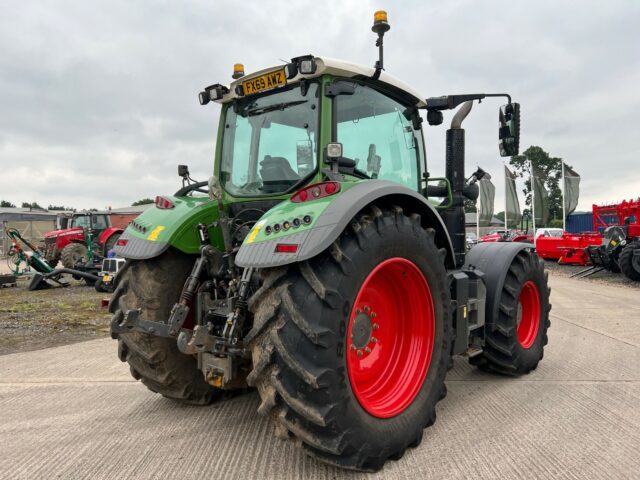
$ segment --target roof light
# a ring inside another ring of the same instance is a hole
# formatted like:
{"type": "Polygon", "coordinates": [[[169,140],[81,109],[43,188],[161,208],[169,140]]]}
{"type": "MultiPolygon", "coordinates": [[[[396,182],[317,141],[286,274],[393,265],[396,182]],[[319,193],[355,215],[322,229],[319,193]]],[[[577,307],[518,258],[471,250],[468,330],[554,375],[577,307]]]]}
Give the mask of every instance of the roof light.
{"type": "Polygon", "coordinates": [[[292,254],[297,253],[298,248],[299,244],[277,244],[275,248],[275,253],[285,253],[292,254]]]}
{"type": "Polygon", "coordinates": [[[205,105],[209,103],[210,99],[209,93],[205,91],[203,91],[199,93],[199,102],[201,105],[205,105]]]}
{"type": "Polygon", "coordinates": [[[200,92],[199,97],[199,101],[201,105],[205,105],[209,103],[209,101],[214,101],[222,99],[225,94],[229,93],[229,89],[221,84],[215,84],[205,88],[203,92],[200,92]]]}
{"type": "Polygon", "coordinates": [[[331,182],[323,182],[310,185],[296,192],[290,199],[291,202],[296,203],[300,203],[326,197],[334,194],[340,191],[340,182],[329,181],[331,182]]]}
{"type": "Polygon", "coordinates": [[[240,63],[235,63],[233,71],[232,78],[237,79],[243,77],[245,74],[244,69],[244,65],[240,63]]]}
{"type": "Polygon", "coordinates": [[[374,13],[374,23],[387,22],[388,20],[387,12],[383,10],[379,10],[374,13]]]}
{"type": "Polygon", "coordinates": [[[294,63],[290,63],[285,65],[284,69],[286,78],[288,79],[292,79],[293,78],[297,75],[298,71],[297,65],[294,63]]]}
{"type": "Polygon", "coordinates": [[[156,196],[155,200],[155,204],[157,208],[162,209],[171,209],[175,207],[174,203],[170,200],[167,198],[163,196],[156,196]]]}
{"type": "Polygon", "coordinates": [[[314,59],[308,59],[300,61],[300,73],[305,74],[311,74],[315,73],[316,67],[314,59]]]}
{"type": "Polygon", "coordinates": [[[287,65],[285,68],[285,72],[288,74],[292,73],[295,75],[298,70],[301,74],[308,75],[312,74],[316,72],[317,66],[314,56],[309,54],[310,55],[306,55],[292,58],[292,63],[287,65]],[[290,65],[295,66],[295,72],[288,66],[290,65]]]}

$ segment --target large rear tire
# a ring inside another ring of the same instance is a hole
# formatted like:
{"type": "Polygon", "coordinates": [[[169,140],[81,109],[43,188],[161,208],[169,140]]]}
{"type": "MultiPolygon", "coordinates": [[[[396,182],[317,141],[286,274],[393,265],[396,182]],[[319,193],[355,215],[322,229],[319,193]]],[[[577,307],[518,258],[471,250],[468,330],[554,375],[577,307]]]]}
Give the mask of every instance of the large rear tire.
{"type": "Polygon", "coordinates": [[[542,358],[544,347],[548,343],[547,330],[550,326],[549,314],[551,307],[549,302],[550,290],[548,286],[548,275],[544,270],[544,261],[531,251],[523,250],[517,254],[509,268],[500,296],[498,318],[492,322],[487,322],[485,329],[485,346],[481,354],[470,358],[470,363],[486,370],[508,375],[517,375],[526,374],[535,369],[542,358]]]}
{"type": "Polygon", "coordinates": [[[626,277],[634,281],[640,281],[640,256],[636,255],[634,257],[634,251],[640,251],[640,241],[634,241],[627,244],[623,249],[619,256],[618,263],[621,271],[626,277]]]}
{"type": "MultiPolygon", "coordinates": [[[[181,353],[177,347],[176,340],[153,336],[138,332],[129,332],[116,335],[118,342],[118,356],[120,360],[129,364],[132,377],[140,380],[150,390],[171,399],[194,405],[202,405],[209,404],[220,395],[221,391],[208,385],[197,365],[196,357],[181,353]]],[[[173,305],[178,299],[184,283],[193,265],[193,257],[169,250],[160,256],[152,259],[139,261],[128,260],[118,273],[116,280],[117,285],[109,305],[110,312],[114,314],[114,321],[122,321],[123,309],[141,308],[141,317],[148,320],[166,323],[173,305]]]]}
{"type": "Polygon", "coordinates": [[[249,307],[254,314],[254,325],[246,339],[252,349],[253,369],[246,381],[258,389],[262,401],[258,412],[273,419],[278,437],[290,439],[321,460],[345,468],[373,471],[380,469],[388,459],[399,459],[408,447],[415,447],[421,442],[423,429],[433,424],[436,417],[435,404],[446,395],[444,380],[450,358],[452,334],[448,310],[450,296],[444,263],[445,251],[434,244],[434,229],[422,229],[419,215],[406,216],[399,207],[383,211],[374,206],[367,213],[358,215],[350,226],[328,250],[308,261],[265,271],[263,285],[250,300],[249,307]]]}

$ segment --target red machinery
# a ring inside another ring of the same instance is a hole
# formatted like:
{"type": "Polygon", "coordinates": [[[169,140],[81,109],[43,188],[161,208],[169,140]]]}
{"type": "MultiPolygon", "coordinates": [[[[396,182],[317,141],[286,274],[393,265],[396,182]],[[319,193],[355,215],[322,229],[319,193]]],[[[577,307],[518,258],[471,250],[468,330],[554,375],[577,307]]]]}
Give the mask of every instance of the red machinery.
{"type": "Polygon", "coordinates": [[[594,204],[592,207],[593,215],[593,226],[595,232],[600,231],[612,226],[621,226],[625,225],[628,227],[627,236],[629,238],[640,237],[640,198],[635,200],[623,201],[617,204],[601,205],[599,206],[594,204]]]}
{"type": "Polygon", "coordinates": [[[537,238],[535,244],[538,255],[547,260],[556,260],[561,264],[587,265],[589,262],[589,258],[585,251],[586,247],[602,244],[602,235],[598,233],[585,233],[575,234],[564,232],[561,237],[555,237],[551,236],[547,237],[542,236],[537,238]]]}
{"type": "MultiPolygon", "coordinates": [[[[612,227],[623,228],[624,232],[624,242],[619,246],[623,247],[629,243],[637,242],[640,237],[640,198],[636,200],[624,201],[616,204],[592,205],[593,232],[575,234],[566,232],[560,237],[540,237],[536,239],[536,251],[540,257],[551,260],[556,260],[561,264],[587,265],[593,262],[588,253],[589,247],[600,247],[605,239],[605,231],[612,227]]],[[[613,248],[616,264],[620,252],[615,253],[616,248],[613,248]]],[[[613,240],[611,247],[616,247],[617,240],[613,240]]]]}
{"type": "Polygon", "coordinates": [[[87,256],[87,243],[85,235],[87,230],[91,230],[100,252],[105,256],[108,250],[112,249],[124,229],[131,220],[138,216],[140,212],[111,214],[109,210],[106,212],[86,212],[74,214],[67,228],[46,233],[44,237],[44,250],[47,261],[54,267],[61,258],[66,268],[74,268],[79,259],[87,256]]]}
{"type": "Polygon", "coordinates": [[[503,230],[497,230],[489,234],[479,237],[479,242],[485,243],[500,242],[516,242],[533,243],[533,236],[522,231],[518,230],[511,230],[507,231],[503,230]]]}

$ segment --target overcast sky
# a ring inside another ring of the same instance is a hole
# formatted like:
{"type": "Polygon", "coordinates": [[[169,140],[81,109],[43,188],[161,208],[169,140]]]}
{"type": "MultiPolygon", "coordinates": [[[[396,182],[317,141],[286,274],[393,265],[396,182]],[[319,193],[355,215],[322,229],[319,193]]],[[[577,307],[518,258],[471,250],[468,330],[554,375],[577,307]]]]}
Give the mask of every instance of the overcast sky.
{"type": "MultiPolygon", "coordinates": [[[[640,196],[640,2],[634,1],[384,1],[289,1],[198,2],[92,1],[20,2],[0,0],[0,198],[18,204],[24,201],[81,207],[127,206],[139,198],[174,192],[179,185],[176,164],[189,163],[193,176],[204,181],[212,172],[218,105],[199,106],[196,95],[206,84],[231,82],[232,64],[241,61],[248,72],[281,63],[280,59],[311,53],[372,65],[377,55],[370,27],[374,10],[386,7],[392,28],[385,38],[385,64],[387,71],[411,84],[426,97],[453,93],[508,92],[522,105],[522,150],[531,145],[541,146],[552,155],[564,158],[583,177],[579,209],[589,210],[592,203],[640,196]]],[[[474,108],[466,124],[468,169],[479,165],[493,174],[498,212],[502,201],[501,159],[497,153],[497,111],[500,100],[487,100],[474,108]]],[[[451,115],[438,127],[425,127],[431,174],[443,173],[445,132],[451,115]]]]}

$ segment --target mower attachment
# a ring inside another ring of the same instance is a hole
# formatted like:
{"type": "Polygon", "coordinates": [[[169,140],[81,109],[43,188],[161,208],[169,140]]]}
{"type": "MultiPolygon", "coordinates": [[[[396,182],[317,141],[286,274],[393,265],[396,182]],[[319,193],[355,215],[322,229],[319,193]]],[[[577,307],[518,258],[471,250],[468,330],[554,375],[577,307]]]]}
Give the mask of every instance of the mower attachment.
{"type": "Polygon", "coordinates": [[[94,283],[98,280],[98,276],[90,273],[72,269],[64,268],[60,268],[44,274],[38,273],[34,274],[29,284],[28,289],[30,291],[46,289],[58,286],[65,287],[69,286],[69,282],[61,278],[61,275],[66,273],[76,277],[84,278],[86,280],[94,283]]]}

